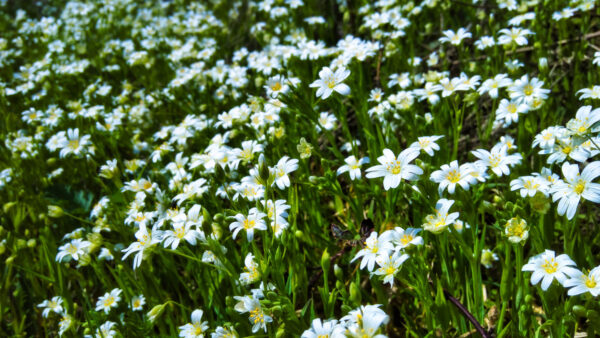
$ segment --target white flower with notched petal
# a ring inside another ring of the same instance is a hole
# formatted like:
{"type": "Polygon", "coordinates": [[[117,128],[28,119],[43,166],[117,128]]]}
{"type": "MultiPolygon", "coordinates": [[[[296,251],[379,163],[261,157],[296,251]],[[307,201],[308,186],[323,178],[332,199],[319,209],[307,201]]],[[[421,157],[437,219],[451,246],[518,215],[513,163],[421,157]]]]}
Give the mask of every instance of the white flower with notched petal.
{"type": "Polygon", "coordinates": [[[350,75],[350,71],[344,68],[339,68],[334,72],[328,67],[324,67],[319,73],[320,79],[316,80],[309,86],[312,88],[317,88],[316,96],[325,99],[331,95],[333,91],[335,91],[342,95],[348,95],[350,92],[350,87],[342,82],[350,75]]]}
{"type": "Polygon", "coordinates": [[[288,174],[298,169],[298,159],[291,159],[287,156],[285,156],[280,159],[275,167],[270,170],[274,173],[275,179],[273,184],[276,184],[278,188],[282,190],[285,188],[290,186],[290,180],[288,174]]]}
{"type": "Polygon", "coordinates": [[[311,328],[304,331],[301,338],[319,338],[324,337],[337,338],[341,338],[345,337],[344,333],[346,328],[341,325],[339,325],[337,320],[335,319],[323,321],[319,318],[317,318],[312,321],[311,328]]]}
{"type": "Polygon", "coordinates": [[[570,288],[568,292],[568,296],[573,296],[589,292],[592,296],[597,297],[600,293],[600,266],[597,266],[586,274],[580,271],[569,276],[572,277],[564,282],[564,287],[570,288]]]}
{"type": "Polygon", "coordinates": [[[431,174],[430,179],[439,184],[439,193],[441,194],[447,187],[450,194],[454,194],[457,184],[461,186],[464,190],[468,190],[471,179],[470,173],[474,170],[470,164],[464,164],[459,166],[456,160],[448,164],[442,165],[440,170],[435,171],[431,174]]]}
{"type": "Polygon", "coordinates": [[[99,298],[96,304],[96,311],[100,311],[103,310],[107,315],[111,309],[117,307],[120,300],[120,295],[123,291],[117,287],[109,292],[99,298]]]}
{"type": "Polygon", "coordinates": [[[415,142],[410,145],[410,148],[416,148],[426,153],[431,156],[435,155],[434,154],[434,151],[436,151],[440,149],[439,145],[436,144],[436,141],[442,138],[444,136],[425,136],[417,138],[419,140],[415,142]]]}
{"type": "Polygon", "coordinates": [[[587,165],[580,174],[578,165],[565,162],[562,167],[562,171],[566,181],[558,181],[549,189],[553,196],[553,202],[560,199],[557,210],[559,215],[563,215],[566,213],[568,220],[572,219],[576,213],[577,207],[581,198],[600,204],[600,184],[591,182],[600,175],[600,161],[596,161],[587,165]]]}
{"type": "Polygon", "coordinates": [[[377,159],[380,165],[376,165],[367,169],[366,178],[373,178],[384,177],[384,189],[396,188],[400,183],[402,179],[411,180],[417,179],[423,172],[423,170],[417,166],[409,164],[411,162],[420,154],[419,150],[414,148],[408,148],[403,151],[396,157],[392,151],[388,149],[383,149],[383,156],[381,156],[377,159]]]}
{"type": "Polygon", "coordinates": [[[233,239],[235,239],[240,230],[244,229],[246,232],[248,241],[252,241],[254,237],[254,230],[267,230],[267,227],[263,218],[267,215],[259,211],[255,208],[253,208],[249,211],[249,215],[247,217],[242,214],[238,214],[233,217],[237,220],[232,223],[229,228],[233,233],[233,239]]]}
{"type": "Polygon", "coordinates": [[[522,159],[522,155],[518,154],[508,154],[506,145],[498,143],[489,151],[482,149],[472,151],[472,154],[479,159],[475,164],[488,167],[498,176],[506,175],[510,174],[510,167],[520,163],[522,159]]]}
{"type": "Polygon", "coordinates": [[[353,155],[351,155],[345,159],[346,165],[341,166],[337,171],[337,176],[348,171],[351,179],[351,180],[360,179],[361,177],[361,169],[360,171],[362,165],[370,162],[369,158],[365,157],[359,160],[353,155]]]}
{"type": "Polygon", "coordinates": [[[564,254],[555,257],[555,252],[550,250],[545,250],[545,252],[530,258],[527,264],[522,267],[522,271],[529,271],[533,272],[531,276],[531,282],[533,286],[542,281],[541,288],[545,291],[548,289],[554,279],[556,279],[562,286],[567,280],[567,276],[575,276],[579,271],[575,268],[576,264],[570,259],[568,255],[564,254]]]}
{"type": "Polygon", "coordinates": [[[396,252],[392,255],[388,255],[382,254],[376,257],[376,261],[379,267],[379,268],[372,272],[373,275],[378,275],[383,276],[383,284],[388,283],[393,287],[394,278],[395,274],[399,271],[401,265],[409,258],[409,254],[401,254],[400,252],[396,252]]]}
{"type": "Polygon", "coordinates": [[[197,309],[192,312],[191,317],[192,322],[179,327],[179,337],[192,338],[203,338],[206,331],[209,327],[206,321],[202,321],[203,312],[201,309],[197,309]]]}
{"type": "Polygon", "coordinates": [[[235,305],[234,309],[241,313],[249,312],[249,320],[252,325],[253,323],[252,332],[255,333],[262,327],[266,333],[267,329],[266,324],[272,322],[273,318],[264,313],[261,306],[260,302],[255,297],[251,296],[234,296],[234,299],[240,301],[235,305]]]}
{"type": "Polygon", "coordinates": [[[458,212],[448,214],[450,207],[454,204],[454,200],[440,199],[436,204],[436,213],[426,216],[426,221],[423,225],[424,230],[429,231],[435,234],[438,234],[442,232],[450,225],[455,223],[459,216],[458,212]]]}
{"type": "Polygon", "coordinates": [[[370,236],[366,239],[365,244],[365,248],[359,251],[356,255],[352,260],[352,262],[362,257],[360,267],[361,269],[367,267],[368,271],[372,272],[375,266],[377,256],[382,255],[388,255],[394,249],[393,245],[391,241],[391,233],[387,232],[388,233],[379,237],[378,236],[377,232],[372,232],[370,236]]]}

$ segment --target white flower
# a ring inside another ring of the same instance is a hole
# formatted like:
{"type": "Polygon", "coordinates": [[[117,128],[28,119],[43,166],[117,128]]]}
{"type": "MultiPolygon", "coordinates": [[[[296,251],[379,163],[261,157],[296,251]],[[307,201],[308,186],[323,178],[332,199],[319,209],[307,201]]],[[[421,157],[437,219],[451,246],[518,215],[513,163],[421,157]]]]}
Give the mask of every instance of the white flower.
{"type": "Polygon", "coordinates": [[[233,231],[233,239],[235,239],[240,230],[244,229],[246,231],[247,239],[248,241],[252,241],[254,237],[254,230],[268,230],[263,218],[267,215],[259,211],[255,208],[251,208],[247,217],[242,214],[238,214],[233,217],[237,220],[229,225],[230,231],[233,231]]]}
{"type": "Polygon", "coordinates": [[[310,86],[312,88],[317,88],[316,96],[325,99],[329,97],[333,91],[335,91],[342,95],[348,95],[350,92],[350,87],[342,82],[350,75],[350,71],[346,69],[341,67],[336,70],[335,73],[328,67],[324,67],[319,73],[320,79],[313,82],[310,86]]]}
{"type": "Polygon", "coordinates": [[[434,171],[430,176],[431,180],[439,184],[439,188],[438,188],[440,195],[447,187],[450,194],[454,194],[457,184],[461,186],[464,190],[468,190],[470,182],[472,178],[470,175],[472,171],[472,166],[469,164],[464,164],[459,167],[458,162],[455,160],[448,164],[442,165],[440,170],[434,171]]]}
{"type": "Polygon", "coordinates": [[[338,325],[338,321],[334,319],[325,321],[323,321],[319,318],[317,318],[312,321],[310,329],[305,330],[301,336],[301,338],[321,338],[325,337],[330,338],[344,338],[345,329],[342,325],[338,325]]]}
{"type": "Polygon", "coordinates": [[[418,140],[410,145],[410,148],[416,148],[426,153],[431,156],[433,156],[435,151],[439,150],[441,148],[435,142],[439,139],[443,137],[443,135],[441,136],[427,136],[419,137],[418,140]]]}
{"type": "Polygon", "coordinates": [[[252,283],[258,281],[260,277],[259,266],[254,260],[254,256],[251,252],[246,255],[244,263],[245,263],[245,268],[246,272],[241,273],[239,278],[243,285],[247,285],[252,283]]]}
{"type": "Polygon", "coordinates": [[[593,127],[600,119],[600,108],[592,110],[592,106],[584,106],[579,108],[576,114],[576,117],[567,122],[566,126],[571,135],[577,136],[582,138],[591,133],[600,131],[600,127],[593,127]]]}
{"type": "Polygon", "coordinates": [[[600,161],[596,161],[587,165],[580,174],[578,165],[565,162],[562,167],[562,171],[566,181],[558,181],[549,189],[553,196],[553,202],[560,199],[557,210],[559,215],[563,215],[566,213],[568,219],[572,219],[576,213],[577,207],[581,198],[600,204],[600,184],[591,182],[600,175],[600,161]]]}
{"type": "Polygon", "coordinates": [[[43,308],[44,308],[42,315],[45,319],[46,318],[48,317],[50,311],[52,311],[60,315],[63,311],[62,302],[63,304],[63,298],[59,296],[55,296],[50,300],[45,300],[37,306],[43,308]]]}
{"type": "Polygon", "coordinates": [[[384,276],[383,283],[388,283],[393,287],[394,277],[399,269],[401,264],[409,258],[409,255],[405,254],[401,254],[400,252],[396,252],[392,255],[388,255],[382,254],[376,257],[376,261],[379,267],[371,274],[377,275],[384,276]]]}
{"type": "Polygon", "coordinates": [[[563,285],[567,279],[567,275],[572,276],[576,275],[579,271],[575,268],[576,264],[565,254],[555,257],[555,252],[550,250],[545,250],[545,252],[530,258],[527,264],[522,267],[522,271],[529,271],[533,272],[531,276],[531,282],[533,286],[542,281],[541,288],[545,291],[548,289],[554,279],[558,280],[559,283],[563,285]]]}
{"type": "Polygon", "coordinates": [[[482,265],[488,269],[492,267],[493,261],[498,261],[499,259],[498,255],[492,252],[491,250],[487,249],[483,249],[482,251],[480,260],[482,265]]]}
{"type": "Polygon", "coordinates": [[[241,313],[249,312],[249,320],[252,325],[253,323],[252,332],[255,333],[262,327],[266,333],[267,329],[266,324],[272,322],[273,318],[263,313],[263,311],[260,303],[255,297],[251,296],[243,296],[245,297],[234,296],[235,299],[240,301],[233,307],[237,311],[241,313]]]}
{"type": "Polygon", "coordinates": [[[326,130],[331,130],[335,128],[335,123],[337,122],[337,118],[332,114],[330,114],[326,112],[321,112],[317,122],[319,122],[316,126],[317,131],[321,131],[321,126],[326,130]]]}
{"type": "Polygon", "coordinates": [[[283,156],[278,162],[276,166],[270,170],[274,173],[275,179],[273,184],[276,184],[278,188],[282,190],[285,188],[290,186],[290,180],[288,174],[298,169],[298,159],[291,159],[287,156],[283,156]]]}
{"type": "Polygon", "coordinates": [[[143,310],[143,306],[145,305],[145,299],[144,295],[140,295],[138,296],[134,296],[131,300],[131,307],[132,311],[139,311],[143,310]]]}
{"type": "Polygon", "coordinates": [[[381,165],[376,165],[367,169],[366,178],[373,178],[384,177],[384,189],[396,188],[400,183],[402,179],[411,180],[417,179],[423,172],[423,170],[417,166],[409,164],[412,161],[419,156],[419,150],[414,148],[408,148],[403,151],[396,157],[392,151],[388,149],[383,149],[383,156],[378,157],[378,161],[381,165]]]}
{"type": "Polygon", "coordinates": [[[479,149],[471,152],[473,155],[480,159],[474,164],[489,167],[497,176],[508,175],[510,172],[509,166],[513,166],[521,162],[522,157],[519,153],[510,155],[508,154],[506,145],[499,143],[494,146],[491,150],[491,152],[484,149],[479,149]]]}
{"type": "Polygon", "coordinates": [[[567,280],[563,283],[563,286],[569,288],[568,295],[573,296],[588,292],[593,296],[596,297],[600,294],[600,266],[597,266],[588,273],[587,275],[577,270],[577,272],[570,275],[571,278],[567,280]]]}
{"type": "Polygon", "coordinates": [[[498,74],[492,79],[488,79],[484,81],[478,89],[479,94],[482,95],[487,92],[491,98],[496,99],[499,93],[499,88],[509,87],[512,83],[512,81],[507,74],[498,74]]]}
{"type": "Polygon", "coordinates": [[[473,35],[464,28],[459,28],[457,32],[455,32],[451,30],[447,30],[442,32],[444,36],[444,37],[439,38],[440,43],[441,42],[449,42],[453,45],[459,45],[463,39],[468,38],[469,38],[473,35]]]}
{"type": "Polygon", "coordinates": [[[512,27],[509,29],[501,29],[499,32],[500,35],[498,39],[499,44],[506,45],[515,42],[519,46],[525,45],[528,43],[527,36],[533,34],[535,34],[528,29],[523,29],[519,27],[512,27]]]}
{"type": "Polygon", "coordinates": [[[448,214],[450,207],[454,204],[453,200],[441,199],[436,202],[436,213],[426,216],[426,221],[423,225],[424,230],[429,231],[435,234],[438,234],[444,231],[449,225],[454,224],[459,216],[458,212],[448,214]]]}
{"type": "Polygon", "coordinates": [[[205,332],[209,327],[206,321],[202,321],[203,312],[201,309],[197,309],[192,312],[191,317],[192,322],[179,327],[179,337],[192,338],[203,338],[205,332]]]}
{"type": "Polygon", "coordinates": [[[502,99],[496,112],[496,121],[500,121],[504,120],[504,127],[508,127],[514,122],[518,122],[519,114],[524,114],[528,112],[529,106],[523,102],[519,102],[515,100],[508,101],[507,99],[502,99]]]}
{"type": "Polygon", "coordinates": [[[383,236],[383,233],[379,239],[377,232],[372,232],[370,236],[366,239],[365,243],[365,248],[360,250],[352,260],[351,263],[362,257],[360,267],[362,269],[367,266],[368,271],[372,272],[375,266],[377,256],[382,255],[389,255],[390,251],[394,249],[391,241],[391,236],[383,236]]]}
{"type": "Polygon", "coordinates": [[[360,179],[361,177],[361,169],[360,171],[362,165],[370,162],[369,158],[365,157],[357,161],[356,156],[352,155],[345,159],[346,165],[341,166],[337,171],[337,176],[348,171],[351,179],[351,180],[360,179]]]}
{"type": "Polygon", "coordinates": [[[144,250],[151,247],[156,244],[160,242],[159,236],[160,232],[155,231],[149,232],[144,224],[141,224],[138,230],[135,234],[137,241],[132,243],[128,248],[121,250],[125,253],[122,258],[124,261],[131,253],[137,252],[134,258],[133,267],[134,269],[138,268],[141,264],[144,254],[144,250]]]}
{"type": "Polygon", "coordinates": [[[117,333],[113,328],[116,324],[115,322],[107,321],[101,325],[96,331],[97,332],[93,335],[86,335],[83,337],[88,338],[111,338],[116,337],[117,333]]]}
{"type": "Polygon", "coordinates": [[[406,230],[400,227],[396,227],[393,231],[394,232],[392,236],[392,242],[395,246],[396,251],[402,250],[412,245],[423,245],[424,242],[422,237],[417,234],[423,229],[413,228],[407,228],[406,230]]]}
{"type": "Polygon", "coordinates": [[[107,315],[112,308],[116,308],[121,298],[120,297],[122,290],[118,288],[116,288],[107,293],[99,298],[96,304],[96,311],[104,311],[107,315]]]}
{"type": "Polygon", "coordinates": [[[532,197],[539,191],[547,195],[547,189],[544,181],[542,181],[539,177],[533,176],[522,176],[510,182],[511,191],[519,190],[521,197],[525,198],[527,196],[532,197]]]}
{"type": "Polygon", "coordinates": [[[71,259],[78,261],[80,256],[85,254],[87,252],[87,248],[91,245],[91,243],[80,238],[73,240],[69,243],[63,245],[63,246],[59,247],[59,251],[56,257],[56,261],[60,262],[64,260],[68,261],[71,259]]]}

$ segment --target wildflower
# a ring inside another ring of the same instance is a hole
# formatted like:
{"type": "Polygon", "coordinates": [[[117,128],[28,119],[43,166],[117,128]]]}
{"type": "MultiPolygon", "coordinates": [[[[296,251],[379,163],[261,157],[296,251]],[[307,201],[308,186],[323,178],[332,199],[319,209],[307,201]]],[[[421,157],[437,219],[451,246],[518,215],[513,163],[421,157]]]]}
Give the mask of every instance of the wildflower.
{"type": "Polygon", "coordinates": [[[589,292],[592,296],[597,297],[600,293],[600,266],[597,266],[586,274],[578,270],[571,275],[570,274],[570,279],[566,280],[563,284],[564,287],[571,288],[567,291],[569,296],[573,296],[589,292]]]}
{"type": "Polygon", "coordinates": [[[519,154],[515,154],[509,155],[507,152],[507,147],[499,143],[494,146],[490,151],[483,149],[479,149],[471,152],[476,157],[480,159],[474,163],[477,165],[481,165],[490,168],[496,175],[500,176],[509,174],[510,170],[509,166],[513,166],[521,162],[522,156],[519,154]]]}
{"type": "Polygon", "coordinates": [[[229,225],[230,231],[233,231],[233,239],[235,239],[240,230],[244,229],[246,231],[247,239],[248,241],[252,241],[254,237],[254,230],[267,230],[266,225],[263,218],[267,215],[259,211],[255,208],[251,208],[247,217],[242,214],[238,214],[233,217],[237,220],[229,225]]]}
{"type": "Polygon", "coordinates": [[[286,204],[286,200],[276,200],[274,203],[273,200],[269,200],[265,201],[261,201],[261,202],[265,208],[267,216],[270,220],[270,224],[273,229],[275,236],[278,237],[282,234],[283,230],[287,228],[289,224],[286,218],[288,215],[287,210],[290,209],[290,205],[286,204]]]}
{"type": "Polygon", "coordinates": [[[310,86],[312,88],[318,88],[316,93],[317,97],[322,97],[320,98],[325,99],[329,97],[333,91],[335,91],[342,95],[348,95],[350,92],[350,87],[342,82],[350,75],[350,71],[344,68],[339,68],[334,72],[328,67],[324,67],[319,73],[320,79],[313,82],[310,86]]]}
{"type": "Polygon", "coordinates": [[[287,156],[283,156],[278,162],[276,166],[270,170],[274,173],[275,179],[273,184],[276,184],[278,188],[282,190],[285,188],[290,186],[290,180],[288,174],[298,169],[298,159],[291,159],[287,156]]]}
{"type": "Polygon", "coordinates": [[[541,288],[545,291],[548,289],[554,279],[556,279],[562,286],[566,281],[568,276],[575,276],[579,271],[573,266],[577,265],[565,254],[555,257],[555,252],[551,250],[545,250],[545,252],[530,258],[527,264],[522,267],[522,271],[529,271],[533,272],[531,276],[531,282],[533,286],[542,281],[541,288]]]}
{"type": "Polygon", "coordinates": [[[378,161],[381,165],[376,165],[367,169],[366,178],[373,178],[384,177],[384,189],[396,188],[400,183],[402,179],[411,180],[417,179],[423,172],[423,170],[417,166],[409,164],[412,161],[419,155],[419,150],[413,148],[409,148],[404,150],[396,157],[392,151],[388,149],[383,149],[383,156],[378,157],[378,161]]]}
{"type": "Polygon", "coordinates": [[[227,328],[220,326],[219,325],[211,335],[211,338],[236,338],[238,337],[236,332],[235,332],[233,328],[227,328]]]}
{"type": "Polygon", "coordinates": [[[66,138],[64,138],[59,146],[61,149],[60,153],[60,157],[63,158],[69,155],[69,154],[73,154],[77,156],[81,154],[85,151],[85,148],[91,145],[90,138],[92,137],[89,135],[79,136],[79,128],[69,129],[68,128],[66,138]]]}
{"type": "Polygon", "coordinates": [[[59,322],[59,336],[61,336],[72,326],[73,322],[73,317],[64,312],[59,322]]]}
{"type": "Polygon", "coordinates": [[[137,295],[139,296],[134,296],[131,300],[131,304],[130,306],[133,312],[134,311],[140,311],[142,310],[144,305],[145,305],[145,299],[144,295],[137,295]]]}
{"type": "Polygon", "coordinates": [[[378,238],[377,232],[372,232],[370,236],[366,240],[364,244],[366,246],[358,252],[351,262],[353,262],[358,259],[362,257],[360,267],[362,269],[367,266],[368,271],[372,272],[375,266],[377,256],[382,255],[389,255],[389,252],[393,250],[393,246],[391,242],[389,237],[385,236],[378,238]]]}
{"type": "Polygon", "coordinates": [[[392,236],[392,242],[395,246],[396,251],[402,250],[412,245],[423,245],[423,238],[417,234],[423,229],[413,228],[407,228],[406,230],[400,227],[396,227],[392,236]]]}
{"type": "Polygon", "coordinates": [[[532,197],[539,191],[544,192],[545,190],[543,186],[545,184],[538,177],[534,176],[522,176],[510,182],[511,191],[519,190],[521,197],[525,198],[527,196],[532,197]]]}
{"type": "Polygon", "coordinates": [[[63,298],[59,296],[55,296],[50,300],[45,300],[37,306],[45,309],[42,312],[42,317],[47,318],[51,310],[53,312],[60,314],[63,312],[62,302],[63,304],[63,298]]]}
{"type": "Polygon", "coordinates": [[[472,168],[469,164],[464,164],[459,167],[458,162],[455,160],[448,164],[442,165],[441,169],[433,172],[430,177],[431,180],[439,184],[439,188],[438,188],[440,195],[447,187],[450,194],[454,194],[457,184],[461,186],[463,189],[468,190],[469,188],[470,175],[472,168]]]}
{"type": "Polygon", "coordinates": [[[600,108],[592,110],[592,106],[584,106],[579,108],[574,119],[569,120],[566,125],[567,129],[571,135],[579,137],[584,138],[591,133],[595,133],[600,131],[600,127],[593,127],[600,119],[600,108]]]}
{"type": "Polygon", "coordinates": [[[482,265],[488,269],[492,267],[493,261],[498,261],[499,259],[498,255],[492,252],[491,250],[487,249],[483,249],[482,251],[480,260],[482,265]]]}
{"type": "Polygon", "coordinates": [[[260,277],[259,266],[254,260],[254,256],[252,253],[248,253],[245,258],[245,268],[243,269],[248,272],[241,273],[239,278],[243,285],[247,285],[252,283],[258,281],[260,277]]]}
{"type": "Polygon", "coordinates": [[[318,119],[318,123],[316,127],[317,131],[321,131],[321,127],[326,130],[331,130],[336,127],[335,126],[336,121],[337,123],[337,118],[332,114],[326,113],[328,112],[322,112],[324,113],[320,113],[320,115],[318,119]]]}
{"type": "Polygon", "coordinates": [[[490,47],[494,46],[496,43],[494,40],[494,38],[489,36],[482,36],[479,40],[475,41],[475,45],[478,50],[483,50],[490,47]]]}
{"type": "Polygon", "coordinates": [[[104,311],[107,315],[112,308],[116,308],[121,298],[119,297],[123,290],[116,288],[106,293],[99,298],[96,304],[96,311],[104,311]]]}
{"type": "Polygon", "coordinates": [[[431,156],[433,156],[435,151],[439,150],[441,148],[435,142],[443,137],[443,135],[441,136],[427,136],[419,137],[418,140],[410,145],[410,148],[416,148],[426,153],[431,156]]]}
{"type": "Polygon", "coordinates": [[[578,91],[577,90],[577,94],[580,94],[580,100],[589,99],[600,99],[600,86],[596,85],[591,88],[585,88],[578,91]]]}
{"type": "Polygon", "coordinates": [[[305,330],[301,336],[301,338],[320,338],[327,337],[336,338],[340,338],[344,337],[344,333],[345,329],[342,325],[338,325],[338,321],[334,319],[325,321],[323,321],[319,318],[317,318],[312,321],[310,329],[305,330]]]}
{"type": "Polygon", "coordinates": [[[341,166],[337,171],[337,175],[347,172],[349,173],[351,180],[360,179],[361,177],[361,169],[360,171],[362,165],[370,162],[368,157],[364,157],[357,161],[356,156],[352,155],[345,159],[346,165],[341,166]]]}
{"type": "Polygon", "coordinates": [[[504,127],[510,126],[511,122],[518,122],[519,114],[525,114],[529,109],[528,105],[524,103],[520,103],[514,100],[509,101],[506,99],[502,99],[497,109],[495,118],[498,122],[504,120],[504,127]]]}
{"type": "Polygon", "coordinates": [[[463,39],[467,38],[471,38],[471,33],[469,32],[464,28],[459,28],[457,32],[455,32],[452,30],[447,30],[442,32],[444,36],[444,37],[439,38],[440,43],[441,42],[449,42],[453,45],[459,45],[463,39]]]}
{"type": "Polygon", "coordinates": [[[101,325],[96,331],[97,332],[93,335],[85,335],[86,338],[112,338],[116,336],[118,332],[113,329],[116,324],[115,322],[107,321],[101,325]]]}
{"type": "Polygon", "coordinates": [[[568,220],[572,219],[574,216],[581,198],[600,204],[600,184],[591,182],[600,175],[600,161],[596,161],[587,165],[580,174],[578,165],[565,162],[562,167],[562,171],[566,181],[558,181],[549,189],[553,196],[553,203],[560,199],[557,210],[559,215],[563,215],[566,213],[568,220]]]}
{"type": "Polygon", "coordinates": [[[313,146],[309,143],[308,143],[304,137],[301,137],[299,145],[298,143],[297,149],[300,155],[300,158],[303,159],[310,158],[312,154],[313,146]]]}
{"type": "Polygon", "coordinates": [[[525,241],[528,237],[529,233],[527,224],[525,220],[518,217],[509,219],[505,226],[504,233],[508,238],[509,241],[516,244],[525,241]]]}
{"type": "Polygon", "coordinates": [[[266,83],[265,88],[269,97],[277,97],[280,93],[283,94],[287,93],[289,90],[289,86],[286,79],[281,75],[277,75],[268,79],[266,83]]]}
{"type": "Polygon", "coordinates": [[[137,252],[134,258],[133,267],[134,269],[138,268],[141,264],[145,250],[151,247],[160,242],[159,236],[155,235],[156,231],[149,232],[144,224],[140,224],[138,231],[134,234],[138,241],[131,243],[130,246],[121,251],[125,253],[122,258],[124,261],[131,253],[137,252]]]}
{"type": "Polygon", "coordinates": [[[252,332],[255,333],[262,327],[266,333],[267,329],[266,324],[272,322],[273,318],[267,315],[263,312],[260,302],[252,296],[246,296],[242,297],[236,296],[234,298],[240,301],[234,306],[235,310],[241,313],[249,312],[249,320],[252,325],[253,323],[252,332]]]}
{"type": "Polygon", "coordinates": [[[377,332],[380,326],[387,324],[389,321],[389,317],[378,307],[381,305],[366,305],[352,311],[340,320],[346,325],[347,328],[346,337],[377,338],[382,338],[383,335],[378,335],[377,332]]]}
{"type": "Polygon", "coordinates": [[[545,100],[550,90],[542,88],[544,82],[534,77],[534,78],[529,79],[528,75],[523,75],[521,78],[516,80],[511,87],[507,88],[510,94],[510,98],[528,105],[533,106],[535,100],[545,100]]]}
{"type": "Polygon", "coordinates": [[[200,338],[204,337],[204,333],[209,327],[206,320],[203,323],[202,318],[203,312],[201,309],[197,309],[192,312],[191,317],[192,322],[179,327],[179,337],[192,338],[200,338]]]}
{"type": "Polygon", "coordinates": [[[528,29],[524,29],[519,27],[512,27],[509,29],[501,29],[499,32],[500,35],[498,39],[498,43],[502,45],[506,45],[513,42],[520,46],[528,44],[527,35],[535,34],[528,29]]]}
{"type": "Polygon", "coordinates": [[[176,250],[180,242],[180,241],[185,239],[190,245],[196,245],[196,240],[201,238],[200,234],[195,230],[191,228],[193,222],[187,222],[178,215],[174,218],[172,228],[173,226],[173,230],[166,230],[163,234],[162,240],[164,241],[164,247],[166,248],[170,245],[172,250],[176,250]]]}
{"type": "Polygon", "coordinates": [[[383,283],[388,283],[393,287],[394,276],[398,271],[401,264],[409,258],[409,255],[405,254],[401,254],[398,252],[396,252],[392,255],[388,255],[382,254],[376,257],[376,261],[379,267],[379,268],[374,271],[373,274],[376,275],[384,276],[383,283]]]}
{"type": "Polygon", "coordinates": [[[74,239],[71,242],[59,247],[59,251],[56,257],[56,261],[60,262],[64,260],[68,261],[71,259],[78,261],[81,256],[87,253],[87,249],[91,244],[91,243],[80,238],[74,239]]]}
{"type": "Polygon", "coordinates": [[[423,225],[424,230],[429,231],[435,234],[438,234],[442,232],[450,225],[455,223],[459,216],[458,212],[448,214],[450,207],[454,204],[453,200],[441,199],[436,202],[436,213],[426,216],[426,221],[423,225]]]}

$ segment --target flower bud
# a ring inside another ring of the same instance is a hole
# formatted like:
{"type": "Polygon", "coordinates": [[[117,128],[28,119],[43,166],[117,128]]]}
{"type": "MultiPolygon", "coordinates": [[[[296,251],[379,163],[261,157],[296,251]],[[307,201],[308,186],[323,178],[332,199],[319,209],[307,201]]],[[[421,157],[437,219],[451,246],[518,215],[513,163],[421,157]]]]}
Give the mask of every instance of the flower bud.
{"type": "Polygon", "coordinates": [[[64,212],[62,208],[58,206],[54,205],[49,205],[48,208],[48,215],[53,218],[59,218],[63,216],[64,214],[64,212]]]}
{"type": "Polygon", "coordinates": [[[321,259],[321,266],[324,272],[326,273],[329,271],[331,262],[331,258],[327,250],[327,248],[323,253],[321,259]]]}
{"type": "Polygon", "coordinates": [[[160,317],[164,311],[166,306],[169,303],[163,303],[165,304],[160,304],[153,307],[147,314],[147,315],[152,323],[154,323],[158,317],[160,317]]]}

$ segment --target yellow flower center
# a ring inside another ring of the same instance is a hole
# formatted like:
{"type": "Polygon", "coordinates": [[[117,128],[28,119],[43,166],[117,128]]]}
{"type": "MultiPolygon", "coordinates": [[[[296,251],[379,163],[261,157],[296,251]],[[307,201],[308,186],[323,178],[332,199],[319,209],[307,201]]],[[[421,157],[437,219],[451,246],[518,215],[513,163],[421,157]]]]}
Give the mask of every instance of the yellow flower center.
{"type": "Polygon", "coordinates": [[[395,161],[388,163],[387,168],[387,170],[393,174],[393,175],[397,175],[400,174],[402,169],[401,162],[396,160],[397,161],[395,161]]]}
{"type": "Polygon", "coordinates": [[[104,306],[106,307],[110,307],[115,301],[114,297],[110,296],[108,297],[104,300],[104,306]]]}
{"type": "Polygon", "coordinates": [[[529,84],[525,86],[524,85],[523,92],[526,96],[528,96],[532,95],[533,91],[533,87],[529,84]]]}
{"type": "Polygon", "coordinates": [[[403,245],[407,245],[413,240],[413,236],[407,235],[405,234],[400,240],[400,241],[403,245]]]}
{"type": "Polygon", "coordinates": [[[581,195],[585,189],[586,183],[584,180],[579,180],[577,184],[576,184],[574,188],[574,192],[578,194],[579,195],[581,195]]]}
{"type": "Polygon", "coordinates": [[[591,289],[596,287],[597,286],[597,282],[595,280],[593,276],[591,278],[586,276],[585,278],[584,276],[585,281],[585,285],[586,287],[591,289]]]}
{"type": "Polygon", "coordinates": [[[277,82],[271,86],[271,90],[275,92],[276,92],[282,89],[282,86],[280,82],[277,82]]]}
{"type": "Polygon", "coordinates": [[[243,225],[244,228],[247,229],[253,228],[256,222],[254,221],[256,220],[244,220],[243,225]]]}
{"type": "Polygon", "coordinates": [[[73,139],[75,140],[70,140],[68,144],[69,148],[73,149],[77,149],[79,146],[79,140],[77,139],[73,139]]]}
{"type": "Polygon", "coordinates": [[[555,273],[558,269],[558,264],[553,258],[549,260],[545,260],[544,264],[542,264],[542,268],[544,269],[546,273],[551,274],[555,273]]]}
{"type": "Polygon", "coordinates": [[[250,318],[253,322],[255,324],[260,323],[264,323],[264,315],[259,307],[256,308],[250,311],[250,318]]]}
{"type": "Polygon", "coordinates": [[[457,183],[460,181],[461,177],[460,172],[456,170],[452,170],[448,172],[446,179],[452,183],[457,183]]]}

